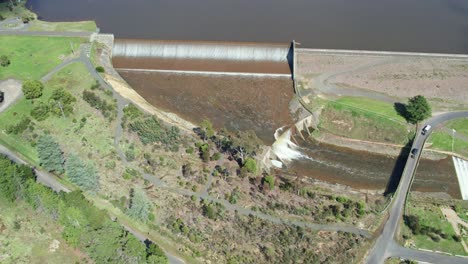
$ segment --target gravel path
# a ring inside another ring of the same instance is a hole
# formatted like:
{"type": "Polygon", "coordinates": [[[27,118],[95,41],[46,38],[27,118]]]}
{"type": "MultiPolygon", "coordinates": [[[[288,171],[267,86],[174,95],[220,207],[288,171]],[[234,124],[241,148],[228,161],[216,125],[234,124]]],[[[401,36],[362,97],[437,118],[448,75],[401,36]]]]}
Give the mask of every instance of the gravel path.
{"type": "Polygon", "coordinates": [[[0,105],[0,113],[7,109],[9,106],[13,104],[23,95],[22,90],[22,82],[17,80],[11,79],[9,79],[4,81],[0,81],[0,91],[5,93],[4,94],[4,100],[0,105]]]}

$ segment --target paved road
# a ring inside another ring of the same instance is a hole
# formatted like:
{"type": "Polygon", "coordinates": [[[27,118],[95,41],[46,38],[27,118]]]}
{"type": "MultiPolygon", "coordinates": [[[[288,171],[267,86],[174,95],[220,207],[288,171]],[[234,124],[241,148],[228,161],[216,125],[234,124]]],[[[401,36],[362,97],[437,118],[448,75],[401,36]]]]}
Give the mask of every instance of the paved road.
{"type": "MultiPolygon", "coordinates": [[[[57,181],[55,177],[49,173],[41,170],[35,169],[35,171],[37,178],[37,182],[41,183],[49,187],[55,191],[57,192],[62,191],[66,192],[70,192],[70,190],[62,184],[61,183],[57,181]]],[[[0,154],[3,154],[16,163],[21,164],[27,164],[23,159],[19,157],[19,156],[8,149],[1,145],[0,146],[0,154]]]]}
{"type": "MultiPolygon", "coordinates": [[[[394,239],[397,232],[399,222],[402,216],[406,198],[411,186],[418,163],[426,140],[430,134],[431,131],[425,135],[417,134],[412,146],[412,149],[416,148],[420,150],[414,159],[410,155],[407,161],[397,190],[389,212],[389,217],[382,232],[378,238],[374,247],[368,256],[367,263],[372,264],[378,264],[383,263],[389,257],[403,257],[409,259],[432,263],[445,264],[468,263],[468,259],[464,258],[441,255],[430,252],[420,251],[408,249],[397,245],[394,239]]],[[[461,111],[442,114],[429,119],[422,127],[429,124],[434,128],[438,125],[449,120],[459,118],[468,117],[468,111],[461,111]]]]}

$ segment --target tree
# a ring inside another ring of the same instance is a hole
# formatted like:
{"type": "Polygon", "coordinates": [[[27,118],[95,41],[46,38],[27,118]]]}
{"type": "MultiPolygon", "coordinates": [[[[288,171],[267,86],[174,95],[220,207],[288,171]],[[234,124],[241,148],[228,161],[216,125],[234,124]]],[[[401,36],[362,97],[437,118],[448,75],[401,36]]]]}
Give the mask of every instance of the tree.
{"type": "Polygon", "coordinates": [[[6,67],[10,65],[10,61],[8,57],[6,55],[2,55],[1,57],[0,55],[0,64],[2,67],[6,67]]]}
{"type": "Polygon", "coordinates": [[[240,131],[236,136],[231,138],[231,150],[233,153],[234,157],[240,160],[240,164],[244,164],[244,161],[247,156],[255,156],[259,148],[262,143],[258,137],[256,136],[255,132],[250,130],[251,131],[240,131]]]}
{"type": "Polygon", "coordinates": [[[38,98],[42,96],[42,92],[44,88],[44,86],[41,81],[35,80],[28,80],[24,82],[22,88],[24,96],[25,94],[26,99],[34,99],[38,98]]]}
{"type": "Polygon", "coordinates": [[[40,137],[37,143],[37,148],[40,164],[42,167],[50,172],[55,172],[61,175],[64,171],[64,160],[63,153],[58,143],[49,135],[45,135],[40,137]]]}
{"type": "Polygon", "coordinates": [[[50,98],[50,108],[52,112],[59,116],[61,115],[64,116],[67,114],[69,114],[73,113],[73,103],[76,102],[76,98],[70,93],[64,89],[62,88],[58,88],[53,91],[50,98]]]}
{"type": "Polygon", "coordinates": [[[415,124],[431,116],[432,115],[431,110],[431,108],[425,97],[420,95],[418,95],[409,99],[408,103],[406,106],[406,117],[409,122],[415,124]]]}
{"type": "Polygon", "coordinates": [[[265,184],[270,188],[268,189],[273,190],[275,185],[275,177],[271,175],[266,175],[264,178],[264,184],[265,184]]]}
{"type": "Polygon", "coordinates": [[[129,208],[128,208],[126,213],[131,217],[145,223],[149,220],[149,216],[151,212],[151,207],[152,209],[151,203],[146,195],[142,190],[138,189],[133,189],[132,188],[130,197],[131,196],[129,208]]]}
{"type": "Polygon", "coordinates": [[[89,163],[87,164],[82,161],[77,155],[71,154],[68,158],[65,164],[66,173],[71,182],[80,186],[83,190],[88,191],[95,192],[99,190],[99,177],[93,164],[89,163]]]}

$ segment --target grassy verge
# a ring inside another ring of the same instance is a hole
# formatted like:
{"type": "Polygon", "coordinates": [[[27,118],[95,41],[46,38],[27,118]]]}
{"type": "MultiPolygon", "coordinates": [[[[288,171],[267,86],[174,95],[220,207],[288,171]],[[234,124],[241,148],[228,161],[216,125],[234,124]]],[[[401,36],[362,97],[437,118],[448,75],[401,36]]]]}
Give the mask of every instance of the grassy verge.
{"type": "Polygon", "coordinates": [[[394,109],[392,104],[366,98],[356,97],[343,97],[335,101],[329,101],[325,106],[321,116],[320,128],[324,129],[334,134],[350,138],[372,141],[400,144],[407,144],[409,135],[408,127],[402,116],[399,116],[394,109]]]}
{"type": "Polygon", "coordinates": [[[0,246],[0,263],[72,263],[84,261],[83,254],[67,245],[61,236],[61,229],[49,218],[43,214],[35,211],[28,205],[24,202],[20,201],[13,204],[7,202],[0,198],[0,246]],[[49,247],[54,240],[60,241],[59,245],[55,252],[50,252],[49,247]]]}
{"type": "Polygon", "coordinates": [[[2,67],[0,74],[0,80],[10,78],[14,78],[22,80],[27,79],[38,79],[47,73],[62,62],[65,58],[71,54],[71,47],[77,48],[79,44],[85,42],[87,39],[78,38],[56,37],[28,36],[2,36],[0,39],[0,54],[8,56],[12,64],[7,67],[2,67]]]}
{"type": "Polygon", "coordinates": [[[30,22],[29,31],[46,31],[65,32],[69,31],[70,32],[96,32],[97,28],[96,23],[93,21],[66,22],[49,22],[37,20],[33,20],[35,21],[30,22]]]}
{"type": "Polygon", "coordinates": [[[468,157],[468,141],[460,139],[455,137],[455,138],[452,137],[452,133],[444,131],[434,131],[430,136],[428,142],[432,144],[430,148],[439,150],[448,151],[452,152],[452,141],[453,143],[453,152],[458,153],[466,157],[468,157]]]}
{"type": "Polygon", "coordinates": [[[14,5],[12,9],[9,8],[9,3],[10,2],[7,1],[0,3],[0,16],[4,18],[4,19],[12,17],[20,17],[20,18],[24,16],[35,16],[34,13],[27,9],[24,5],[24,2],[23,4],[19,4],[15,6],[14,5]]]}
{"type": "Polygon", "coordinates": [[[418,217],[420,226],[426,226],[441,230],[448,238],[440,238],[440,241],[436,241],[429,236],[430,235],[422,234],[414,235],[409,228],[405,225],[402,226],[403,235],[408,237],[408,238],[415,247],[420,248],[450,253],[460,255],[468,255],[464,250],[461,242],[456,242],[452,236],[456,235],[451,225],[444,217],[440,209],[434,205],[424,204],[424,207],[410,204],[408,205],[409,215],[414,215],[418,217]]]}
{"type": "Polygon", "coordinates": [[[445,126],[451,129],[455,129],[457,134],[460,134],[466,137],[468,137],[468,118],[464,118],[462,119],[458,119],[447,122],[447,123],[445,126]]]}

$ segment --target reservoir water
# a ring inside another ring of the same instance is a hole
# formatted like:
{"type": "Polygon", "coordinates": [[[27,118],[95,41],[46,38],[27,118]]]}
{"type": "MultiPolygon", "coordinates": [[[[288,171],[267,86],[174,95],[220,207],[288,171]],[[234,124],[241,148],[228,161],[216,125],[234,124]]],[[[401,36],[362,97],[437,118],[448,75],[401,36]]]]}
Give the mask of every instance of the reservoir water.
{"type": "Polygon", "coordinates": [[[340,0],[200,0],[88,0],[84,1],[68,0],[29,0],[27,4],[45,20],[56,21],[69,21],[91,19],[96,21],[102,32],[114,33],[117,38],[139,38],[169,40],[238,41],[245,42],[273,42],[286,43],[294,39],[301,43],[302,47],[311,48],[401,51],[449,53],[468,53],[468,0],[395,0],[391,1],[357,0],[352,1],[340,0]]]}

